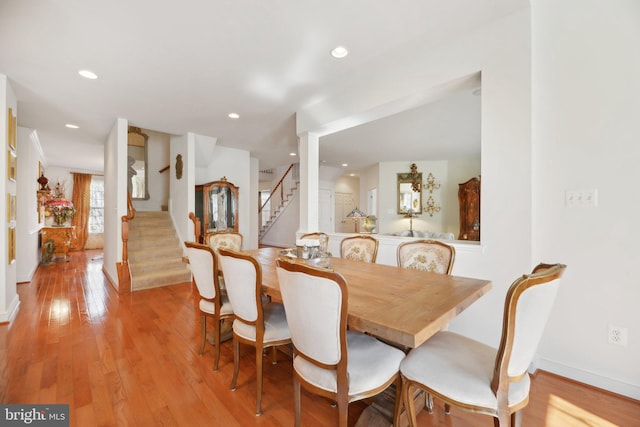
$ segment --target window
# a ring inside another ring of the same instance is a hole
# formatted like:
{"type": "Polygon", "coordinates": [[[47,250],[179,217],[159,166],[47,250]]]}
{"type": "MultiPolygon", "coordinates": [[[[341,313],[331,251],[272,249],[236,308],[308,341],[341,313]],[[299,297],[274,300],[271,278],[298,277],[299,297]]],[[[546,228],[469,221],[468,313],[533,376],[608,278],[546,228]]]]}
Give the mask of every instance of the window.
{"type": "Polygon", "coordinates": [[[90,187],[90,206],[89,229],[89,233],[104,233],[104,181],[103,177],[99,177],[93,176],[90,187]]]}

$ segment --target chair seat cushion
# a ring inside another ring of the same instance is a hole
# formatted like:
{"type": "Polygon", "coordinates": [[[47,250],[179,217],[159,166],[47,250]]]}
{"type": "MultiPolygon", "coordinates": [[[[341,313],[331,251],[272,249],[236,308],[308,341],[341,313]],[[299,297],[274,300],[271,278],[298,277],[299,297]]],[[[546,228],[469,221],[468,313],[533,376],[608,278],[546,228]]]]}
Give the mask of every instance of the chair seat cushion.
{"type": "MultiPolygon", "coordinates": [[[[281,304],[272,302],[263,306],[264,325],[265,327],[263,342],[266,343],[284,340],[292,338],[287,324],[284,306],[281,304]]],[[[233,326],[234,333],[241,337],[252,341],[256,341],[256,330],[255,326],[247,324],[241,321],[234,321],[233,326]]]]}
{"type": "MultiPolygon", "coordinates": [[[[454,401],[468,405],[497,410],[497,399],[490,386],[492,379],[497,350],[482,343],[452,332],[439,332],[420,346],[410,351],[401,364],[401,372],[407,378],[422,385],[428,389],[448,397],[454,401]]],[[[529,394],[530,382],[529,376],[525,375],[521,380],[510,384],[509,391],[509,407],[525,400],[529,394]]]]}
{"type": "MultiPolygon", "coordinates": [[[[233,310],[231,304],[226,296],[221,296],[221,309],[220,316],[225,316],[233,314],[233,310]]],[[[215,307],[213,301],[208,301],[204,299],[201,299],[199,305],[200,311],[211,314],[215,314],[215,307]]]]}
{"type": "MultiPolygon", "coordinates": [[[[361,394],[377,388],[383,385],[399,371],[400,363],[406,355],[401,350],[383,343],[372,337],[358,332],[347,331],[348,370],[349,384],[349,396],[361,394]]],[[[294,360],[293,365],[296,372],[308,382],[322,389],[337,393],[337,374],[335,370],[327,370],[311,363],[298,355],[294,360]]]]}

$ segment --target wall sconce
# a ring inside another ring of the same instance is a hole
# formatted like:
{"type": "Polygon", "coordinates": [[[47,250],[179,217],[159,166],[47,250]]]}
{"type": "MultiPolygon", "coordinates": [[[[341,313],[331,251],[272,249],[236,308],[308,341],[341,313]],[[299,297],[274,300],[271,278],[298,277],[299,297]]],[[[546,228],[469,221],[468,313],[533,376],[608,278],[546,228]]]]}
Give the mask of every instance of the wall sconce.
{"type": "Polygon", "coordinates": [[[434,191],[435,190],[440,188],[441,184],[440,182],[437,182],[433,174],[429,173],[426,184],[424,184],[424,189],[429,191],[429,193],[433,193],[434,191]]]}
{"type": "Polygon", "coordinates": [[[441,209],[440,205],[436,205],[435,201],[431,195],[427,200],[426,204],[424,207],[424,211],[431,217],[435,214],[433,213],[439,212],[441,209]]]}

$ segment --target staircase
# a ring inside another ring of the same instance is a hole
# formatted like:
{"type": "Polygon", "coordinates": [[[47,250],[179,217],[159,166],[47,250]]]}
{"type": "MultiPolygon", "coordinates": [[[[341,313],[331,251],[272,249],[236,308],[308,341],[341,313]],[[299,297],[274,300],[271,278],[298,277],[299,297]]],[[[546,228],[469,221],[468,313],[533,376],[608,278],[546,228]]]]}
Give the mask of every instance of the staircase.
{"type": "Polygon", "coordinates": [[[128,244],[129,258],[132,280],[132,291],[152,288],[191,281],[191,272],[182,260],[183,253],[180,241],[173,226],[172,221],[167,211],[136,211],[134,220],[129,221],[129,239],[128,244]]]}
{"type": "Polygon", "coordinates": [[[271,213],[269,219],[262,226],[259,232],[259,241],[263,240],[262,239],[272,226],[280,215],[286,208],[292,200],[294,195],[298,188],[299,181],[293,181],[288,192],[284,194],[282,198],[278,200],[274,200],[274,198],[271,198],[271,203],[277,203],[277,206],[272,205],[271,213]]]}

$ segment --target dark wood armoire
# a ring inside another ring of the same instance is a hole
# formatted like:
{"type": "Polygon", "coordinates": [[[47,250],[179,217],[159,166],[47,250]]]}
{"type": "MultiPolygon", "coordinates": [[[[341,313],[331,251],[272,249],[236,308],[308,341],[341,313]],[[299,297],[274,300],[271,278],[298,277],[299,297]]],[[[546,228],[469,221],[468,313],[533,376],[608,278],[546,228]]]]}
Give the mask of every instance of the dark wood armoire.
{"type": "Polygon", "coordinates": [[[480,192],[481,184],[480,177],[475,177],[463,183],[459,184],[459,189],[458,193],[460,212],[460,233],[458,237],[459,240],[465,240],[480,241],[480,228],[481,223],[480,216],[480,192]]]}

